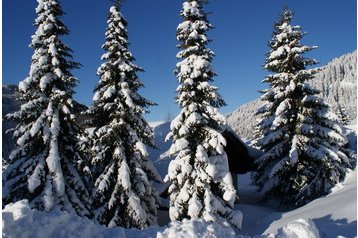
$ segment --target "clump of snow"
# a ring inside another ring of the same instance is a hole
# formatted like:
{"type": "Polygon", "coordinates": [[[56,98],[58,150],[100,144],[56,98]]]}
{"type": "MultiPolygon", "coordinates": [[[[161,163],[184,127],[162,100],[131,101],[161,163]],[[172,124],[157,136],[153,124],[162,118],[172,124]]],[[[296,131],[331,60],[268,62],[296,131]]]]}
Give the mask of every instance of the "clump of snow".
{"type": "Polygon", "coordinates": [[[334,188],[332,193],[324,197],[319,198],[304,206],[291,211],[281,213],[273,212],[264,219],[254,221],[255,223],[264,221],[269,222],[268,227],[263,234],[275,234],[280,231],[281,228],[291,223],[300,218],[304,218],[313,220],[318,229],[323,233],[326,238],[332,237],[331,238],[339,236],[348,237],[353,237],[357,235],[356,225],[357,219],[357,169],[356,169],[348,173],[344,182],[337,185],[338,187],[334,188]]]}
{"type": "Polygon", "coordinates": [[[116,90],[114,86],[112,86],[108,87],[108,89],[104,92],[103,96],[104,98],[108,98],[112,97],[112,95],[116,93],[116,90]]]}
{"type": "Polygon", "coordinates": [[[320,238],[320,235],[318,230],[315,224],[312,220],[308,219],[302,219],[302,218],[296,220],[292,222],[280,229],[277,236],[275,237],[301,238],[303,237],[308,238],[320,238]]]}
{"type": "Polygon", "coordinates": [[[37,187],[41,185],[40,175],[44,174],[43,173],[44,168],[43,159],[36,167],[32,175],[29,177],[28,182],[28,188],[31,193],[33,193],[37,187]]]}
{"type": "Polygon", "coordinates": [[[189,220],[185,219],[181,222],[175,221],[170,223],[169,227],[162,232],[158,232],[157,238],[203,238],[201,237],[212,238],[232,238],[236,237],[235,232],[228,223],[218,223],[206,222],[200,219],[194,220],[189,220]]]}

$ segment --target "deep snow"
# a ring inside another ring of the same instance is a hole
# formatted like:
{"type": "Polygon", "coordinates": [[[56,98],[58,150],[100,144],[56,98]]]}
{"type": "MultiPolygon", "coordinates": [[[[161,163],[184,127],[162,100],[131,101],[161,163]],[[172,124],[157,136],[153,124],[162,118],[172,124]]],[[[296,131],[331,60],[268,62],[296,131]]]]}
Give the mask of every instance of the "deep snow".
{"type": "MultiPolygon", "coordinates": [[[[334,187],[331,194],[315,200],[304,206],[291,211],[276,211],[270,204],[260,202],[261,196],[251,184],[250,174],[239,175],[239,203],[234,206],[244,214],[242,230],[235,233],[233,229],[225,224],[207,223],[200,220],[175,222],[157,227],[151,227],[143,230],[115,228],[109,228],[96,224],[89,219],[59,211],[54,211],[47,213],[32,210],[28,207],[27,200],[7,205],[2,212],[3,220],[2,227],[3,237],[108,237],[156,237],[160,238],[165,237],[217,237],[221,238],[228,237],[271,237],[289,238],[300,237],[357,237],[357,169],[349,173],[345,181],[334,187]]],[[[169,129],[169,123],[165,122],[149,123],[153,128],[158,150],[148,149],[150,156],[162,177],[166,174],[168,164],[172,160],[168,152],[171,142],[163,142],[169,129]]],[[[356,148],[356,119],[353,124],[347,127],[352,130],[348,130],[351,147],[356,148]]],[[[159,211],[161,224],[166,223],[168,219],[167,212],[159,211]]],[[[166,185],[157,185],[158,188],[164,189],[166,185]]]]}

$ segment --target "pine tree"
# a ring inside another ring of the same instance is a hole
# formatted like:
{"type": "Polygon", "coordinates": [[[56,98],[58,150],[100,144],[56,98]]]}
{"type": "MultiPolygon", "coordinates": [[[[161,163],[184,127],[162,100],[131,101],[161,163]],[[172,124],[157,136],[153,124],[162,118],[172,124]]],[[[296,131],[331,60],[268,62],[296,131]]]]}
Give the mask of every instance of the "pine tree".
{"type": "Polygon", "coordinates": [[[83,162],[83,156],[77,152],[78,138],[82,130],[74,123],[73,104],[73,88],[78,80],[70,73],[71,69],[78,68],[79,64],[71,60],[71,49],[60,40],[60,36],[69,34],[69,30],[59,18],[64,14],[62,9],[57,0],[38,0],[38,6],[36,12],[38,16],[35,22],[37,28],[36,32],[32,37],[32,41],[30,45],[34,50],[29,76],[19,84],[20,99],[22,104],[20,110],[7,117],[18,122],[14,134],[16,145],[10,156],[10,164],[3,175],[6,182],[3,197],[3,203],[15,202],[22,199],[28,199],[31,206],[40,210],[48,211],[58,209],[74,212],[80,215],[90,215],[89,194],[78,166],[83,162]]]}
{"type": "Polygon", "coordinates": [[[146,112],[146,108],[155,104],[138,95],[138,91],[143,85],[136,74],[143,70],[133,63],[134,58],[128,49],[127,23],[120,11],[120,0],[116,2],[110,9],[106,34],[106,41],[102,48],[107,52],[101,57],[105,62],[97,69],[100,80],[96,87],[92,105],[89,112],[93,117],[95,128],[93,135],[92,162],[95,168],[95,190],[94,198],[95,218],[101,223],[110,227],[121,226],[127,228],[133,227],[142,228],[147,226],[156,225],[156,219],[158,199],[151,182],[162,180],[148,157],[146,145],[154,147],[153,134],[148,124],[142,115],[146,112]]]}
{"type": "Polygon", "coordinates": [[[203,9],[203,5],[208,1],[202,0],[191,0],[183,3],[181,15],[185,20],[177,27],[177,39],[182,42],[179,46],[182,50],[176,55],[183,60],[176,65],[175,73],[180,85],[177,90],[177,101],[181,108],[181,113],[171,122],[171,130],[166,139],[173,138],[173,143],[169,152],[177,157],[170,163],[166,180],[172,182],[169,188],[170,198],[170,220],[177,220],[201,218],[207,221],[217,222],[225,220],[238,227],[241,225],[241,212],[232,210],[237,193],[232,185],[232,178],[228,168],[228,162],[224,147],[226,142],[220,131],[220,126],[225,124],[225,117],[218,112],[218,108],[226,104],[217,92],[217,87],[209,85],[215,75],[211,65],[214,53],[205,46],[209,43],[206,32],[212,28],[207,19],[207,14],[203,9]]]}
{"type": "Polygon", "coordinates": [[[339,94],[337,90],[336,95],[335,97],[334,95],[335,105],[335,112],[338,117],[340,122],[344,125],[348,125],[349,121],[350,121],[345,107],[339,103],[339,94]]]}
{"type": "Polygon", "coordinates": [[[346,108],[342,105],[337,105],[337,110],[336,114],[337,114],[340,121],[343,125],[348,125],[349,121],[350,122],[347,112],[346,108]]]}
{"type": "Polygon", "coordinates": [[[343,180],[347,172],[347,168],[353,168],[354,163],[349,151],[345,148],[347,140],[343,133],[337,117],[323,100],[316,95],[320,92],[308,85],[307,80],[312,79],[318,69],[307,69],[308,66],[317,64],[315,60],[304,57],[301,55],[317,47],[302,45],[300,41],[305,34],[301,32],[301,26],[291,26],[293,14],[290,10],[286,9],[282,17],[274,26],[275,30],[272,39],[268,44],[271,49],[267,56],[264,68],[274,73],[266,77],[263,82],[268,83],[270,88],[263,91],[262,100],[266,104],[257,112],[262,115],[262,120],[258,123],[256,132],[257,146],[264,151],[263,157],[256,161],[258,169],[253,175],[253,180],[267,196],[276,195],[282,198],[282,204],[299,206],[305,204],[314,199],[329,192],[334,185],[343,180]]]}

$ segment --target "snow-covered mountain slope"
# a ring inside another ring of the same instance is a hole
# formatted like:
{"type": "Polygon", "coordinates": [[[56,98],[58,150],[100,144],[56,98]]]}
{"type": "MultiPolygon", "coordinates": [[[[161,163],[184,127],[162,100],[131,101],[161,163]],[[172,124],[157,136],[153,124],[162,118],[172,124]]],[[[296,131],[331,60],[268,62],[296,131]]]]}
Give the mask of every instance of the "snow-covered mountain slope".
{"type": "MultiPolygon", "coordinates": [[[[320,96],[324,98],[333,108],[337,108],[337,105],[343,105],[347,113],[350,120],[351,120],[357,117],[357,51],[343,55],[340,57],[334,59],[320,69],[322,69],[310,83],[315,87],[321,91],[320,96]]],[[[258,118],[255,114],[257,111],[263,104],[260,99],[256,99],[246,104],[241,106],[233,112],[227,115],[227,120],[229,125],[242,137],[248,139],[252,139],[255,125],[258,118]]]]}
{"type": "Polygon", "coordinates": [[[5,116],[6,114],[19,110],[20,106],[18,102],[16,100],[18,96],[18,91],[17,86],[13,85],[3,85],[2,88],[2,158],[8,158],[9,155],[15,143],[13,139],[12,138],[12,133],[6,133],[6,131],[16,126],[16,123],[12,121],[6,119],[5,116]]]}

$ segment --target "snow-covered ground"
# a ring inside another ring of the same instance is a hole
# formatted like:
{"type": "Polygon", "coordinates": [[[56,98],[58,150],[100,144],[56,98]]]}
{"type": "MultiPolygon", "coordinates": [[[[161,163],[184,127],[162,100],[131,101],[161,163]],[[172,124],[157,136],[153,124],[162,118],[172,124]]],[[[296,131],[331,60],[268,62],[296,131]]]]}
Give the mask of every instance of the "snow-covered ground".
{"type": "MultiPolygon", "coordinates": [[[[357,233],[357,169],[349,173],[344,182],[335,186],[331,194],[315,200],[304,206],[291,211],[285,212],[277,211],[269,207],[261,205],[259,201],[260,196],[250,184],[243,184],[238,194],[243,197],[241,203],[235,206],[242,211],[244,218],[243,222],[242,233],[246,235],[260,235],[277,234],[280,228],[301,218],[308,219],[314,222],[323,237],[355,237],[357,233]]],[[[247,175],[239,177],[239,181],[243,183],[248,180],[247,175]],[[241,178],[244,182],[240,181],[241,178]]]]}
{"type": "MultiPolygon", "coordinates": [[[[181,237],[185,238],[198,237],[217,237],[221,238],[232,237],[246,238],[251,237],[309,238],[322,237],[357,237],[357,169],[349,173],[345,181],[335,187],[329,195],[315,200],[304,206],[294,210],[285,212],[276,210],[267,203],[260,203],[260,195],[251,183],[249,174],[239,175],[239,193],[240,199],[235,208],[241,210],[244,216],[242,230],[236,232],[226,224],[219,224],[207,223],[200,220],[191,221],[175,222],[165,225],[168,220],[167,211],[159,211],[159,218],[161,226],[147,228],[142,230],[115,228],[110,229],[95,223],[87,218],[81,218],[74,215],[59,211],[54,211],[47,213],[31,210],[26,201],[22,201],[7,205],[2,212],[2,229],[3,237],[90,237],[132,237],[139,238],[143,237],[174,238],[181,237]]],[[[166,174],[167,167],[171,159],[168,155],[170,142],[164,142],[164,138],[169,130],[169,123],[163,122],[150,123],[153,128],[158,149],[149,150],[152,159],[162,177],[166,174]]],[[[348,128],[350,146],[356,149],[356,119],[348,128]]],[[[157,189],[162,189],[166,186],[160,185],[157,189]]]]}

